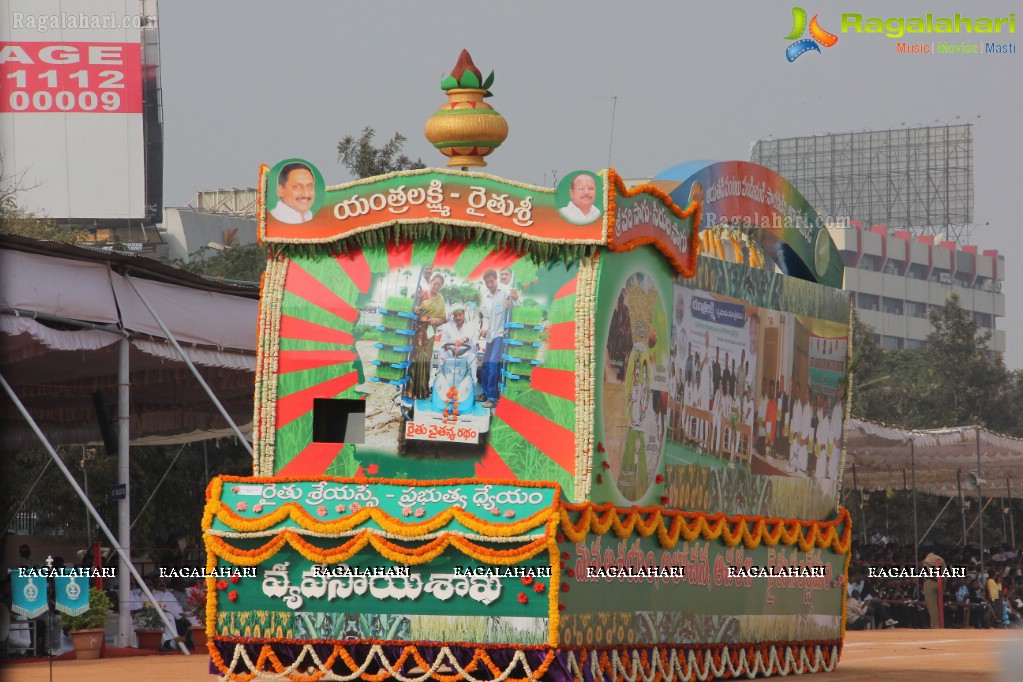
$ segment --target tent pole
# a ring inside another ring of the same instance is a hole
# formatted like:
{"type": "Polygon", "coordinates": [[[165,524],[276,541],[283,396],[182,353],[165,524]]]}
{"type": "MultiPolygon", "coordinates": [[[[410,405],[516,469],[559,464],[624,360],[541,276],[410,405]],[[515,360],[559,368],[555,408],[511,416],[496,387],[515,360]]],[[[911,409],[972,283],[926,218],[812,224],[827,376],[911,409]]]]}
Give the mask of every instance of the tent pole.
{"type": "MultiPolygon", "coordinates": [[[[188,443],[183,443],[170,464],[167,468],[148,498],[136,516],[135,520],[131,522],[130,527],[133,527],[137,522],[156,494],[169,473],[184,450],[188,443]]],[[[208,481],[208,475],[206,479],[208,481]]]]}
{"type": "Polygon", "coordinates": [[[934,519],[931,524],[925,532],[919,539],[918,544],[918,548],[927,537],[929,533],[933,528],[943,513],[951,503],[954,498],[953,497],[949,497],[946,503],[938,513],[934,519]]]}
{"type": "Polygon", "coordinates": [[[1016,547],[1016,539],[1014,527],[1014,523],[1015,507],[1011,493],[1011,485],[1009,477],[1006,477],[1007,493],[1007,497],[1009,501],[1009,517],[1011,540],[1011,546],[1014,550],[1016,547]]]}
{"type": "MultiPolygon", "coordinates": [[[[127,564],[127,570],[138,579],[140,587],[150,601],[154,604],[164,623],[171,631],[175,631],[174,624],[160,606],[128,557],[124,550],[75,479],[22,403],[4,377],[0,373],[0,384],[49,454],[52,460],[58,467],[79,497],[87,507],[99,527],[103,532],[120,558],[123,565],[127,564]]],[[[183,642],[179,642],[179,648],[186,656],[190,653],[183,642]]]]}
{"type": "Polygon", "coordinates": [[[252,455],[252,447],[203,378],[179,344],[175,337],[164,323],[157,313],[134,283],[132,278],[126,275],[124,278],[145,306],[187,366],[235,433],[250,456],[252,455]]]}
{"type": "Polygon", "coordinates": [[[3,533],[5,536],[17,519],[17,517],[21,510],[30,498],[34,490],[46,472],[49,466],[52,462],[51,460],[47,460],[44,465],[35,481],[30,488],[10,518],[10,519],[6,525],[3,533]]]}
{"type": "Polygon", "coordinates": [[[919,568],[919,553],[916,549],[919,545],[918,520],[918,512],[917,489],[915,475],[915,443],[911,437],[910,444],[912,482],[913,523],[914,543],[914,550],[913,555],[916,568],[919,568]]]}
{"type": "Polygon", "coordinates": [[[979,532],[980,554],[980,568],[982,576],[986,576],[984,554],[984,522],[983,518],[984,510],[982,502],[982,486],[980,482],[982,478],[981,463],[980,440],[980,427],[975,427],[977,467],[976,475],[978,480],[977,489],[977,495],[979,514],[979,532]]]}
{"type": "Polygon", "coordinates": [[[1005,512],[1006,509],[1005,504],[1005,498],[1002,498],[1001,503],[1002,515],[1002,521],[1003,529],[1002,540],[1004,544],[1008,544],[1007,531],[1006,520],[1005,518],[1007,514],[1005,512]]]}
{"type": "Polygon", "coordinates": [[[965,502],[962,491],[960,472],[957,470],[957,487],[960,504],[962,529],[962,539],[961,544],[965,550],[967,544],[966,533],[966,511],[965,502]]]}
{"type": "Polygon", "coordinates": [[[122,338],[119,344],[117,402],[117,433],[118,445],[117,480],[124,490],[124,497],[117,503],[118,542],[124,551],[118,554],[118,628],[117,641],[119,647],[129,647],[132,643],[133,624],[130,609],[131,574],[129,573],[131,550],[130,501],[131,497],[130,480],[130,367],[129,359],[130,343],[129,338],[122,338]]]}

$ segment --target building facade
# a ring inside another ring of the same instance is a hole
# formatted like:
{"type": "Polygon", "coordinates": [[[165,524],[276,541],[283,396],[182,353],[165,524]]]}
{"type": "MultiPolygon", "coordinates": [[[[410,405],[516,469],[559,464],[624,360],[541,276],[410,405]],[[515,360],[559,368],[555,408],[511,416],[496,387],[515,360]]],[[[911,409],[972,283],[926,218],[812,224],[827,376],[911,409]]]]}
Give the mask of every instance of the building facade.
{"type": "Polygon", "coordinates": [[[914,235],[906,230],[893,230],[881,225],[870,226],[853,219],[847,228],[828,228],[842,255],[845,265],[845,288],[854,293],[853,300],[861,320],[874,328],[879,343],[884,349],[922,348],[931,329],[927,311],[941,307],[953,291],[958,292],[962,307],[970,313],[980,329],[992,332],[990,349],[1003,354],[1006,348],[1005,332],[997,328],[996,319],[1005,315],[1005,301],[1002,286],[1004,275],[1004,257],[996,250],[981,250],[976,246],[941,240],[932,235],[914,235]]]}

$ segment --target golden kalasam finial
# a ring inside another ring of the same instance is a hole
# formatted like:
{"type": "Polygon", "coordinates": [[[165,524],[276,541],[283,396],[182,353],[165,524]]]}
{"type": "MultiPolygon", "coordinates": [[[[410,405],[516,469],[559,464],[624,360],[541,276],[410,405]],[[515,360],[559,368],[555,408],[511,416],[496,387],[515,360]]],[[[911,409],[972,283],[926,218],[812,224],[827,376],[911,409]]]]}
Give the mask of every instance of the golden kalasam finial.
{"type": "Polygon", "coordinates": [[[446,93],[449,101],[441,106],[427,121],[424,128],[425,136],[443,154],[449,157],[448,167],[487,166],[484,157],[492,152],[506,139],[508,131],[507,121],[492,107],[482,99],[491,96],[489,89],[494,79],[493,72],[484,80],[467,51],[463,49],[450,76],[443,79],[441,87],[446,93]]]}

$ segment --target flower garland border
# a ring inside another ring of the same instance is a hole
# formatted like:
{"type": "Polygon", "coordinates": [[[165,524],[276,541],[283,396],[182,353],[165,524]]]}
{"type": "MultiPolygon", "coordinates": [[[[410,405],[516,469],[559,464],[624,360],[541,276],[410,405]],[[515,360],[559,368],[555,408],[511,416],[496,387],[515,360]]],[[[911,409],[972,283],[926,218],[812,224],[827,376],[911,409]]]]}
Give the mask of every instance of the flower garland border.
{"type": "Polygon", "coordinates": [[[234,565],[243,566],[254,566],[270,559],[287,543],[306,559],[315,563],[333,564],[345,561],[370,545],[382,556],[397,564],[416,565],[427,563],[437,558],[450,546],[479,561],[492,565],[511,565],[532,558],[554,544],[548,536],[541,537],[515,548],[507,549],[495,549],[478,544],[460,536],[448,534],[435,538],[414,548],[407,548],[378,535],[367,529],[337,546],[327,549],[317,547],[292,531],[286,529],[261,546],[246,550],[236,549],[223,538],[208,535],[205,539],[207,554],[213,554],[234,565]]]}
{"type": "Polygon", "coordinates": [[[599,253],[592,258],[582,260],[579,264],[576,289],[575,326],[576,369],[575,374],[575,460],[574,497],[579,500],[586,499],[591,491],[594,440],[595,388],[595,375],[594,312],[600,262],[599,253]]]}
{"type": "Polygon", "coordinates": [[[674,270],[687,279],[696,275],[697,261],[700,249],[699,233],[703,214],[702,201],[694,200],[684,209],[675,204],[670,196],[655,186],[647,184],[638,185],[630,190],[625,185],[621,178],[613,168],[607,170],[608,184],[607,229],[605,242],[612,251],[621,252],[632,250],[644,245],[651,244],[661,252],[671,264],[674,270]],[[674,249],[667,246],[655,236],[642,237],[621,243],[615,241],[615,199],[618,194],[629,198],[643,194],[650,195],[662,201],[667,208],[679,219],[693,218],[693,227],[688,237],[687,246],[688,262],[682,262],[675,256],[674,249]]]}
{"type": "Polygon", "coordinates": [[[619,508],[609,503],[599,504],[586,502],[577,504],[563,503],[561,510],[561,531],[569,541],[579,543],[590,533],[601,535],[611,530],[620,538],[627,538],[635,532],[644,538],[656,534],[662,547],[668,549],[674,547],[680,538],[689,543],[701,538],[709,542],[722,538],[727,547],[735,547],[741,542],[749,549],[754,549],[762,543],[774,548],[779,542],[787,546],[797,545],[801,551],[807,552],[815,548],[830,548],[838,554],[848,554],[852,538],[851,517],[847,509],[840,507],[837,518],[830,521],[810,521],[738,515],[729,516],[722,513],[710,514],[663,509],[659,507],[645,507],[619,508]],[[571,520],[573,513],[578,515],[578,521],[571,520]]]}
{"type": "Polygon", "coordinates": [[[276,430],[279,351],[280,345],[280,327],[284,285],[291,259],[270,255],[261,282],[257,339],[254,415],[253,472],[257,475],[271,475],[274,469],[276,430]]]}
{"type": "Polygon", "coordinates": [[[266,198],[267,178],[270,170],[269,166],[261,163],[259,181],[257,192],[257,242],[262,245],[266,227],[266,198]]]}
{"type": "MultiPolygon", "coordinates": [[[[236,531],[265,531],[289,518],[296,522],[301,528],[319,534],[337,535],[352,530],[372,518],[386,533],[404,538],[418,538],[441,529],[453,520],[478,533],[497,538],[510,538],[557,522],[562,488],[555,482],[533,481],[467,479],[417,480],[383,478],[303,477],[258,477],[218,476],[212,480],[206,491],[206,505],[201,523],[202,531],[215,537],[217,533],[211,533],[214,517],[236,531]],[[312,481],[362,485],[374,483],[410,487],[423,487],[447,485],[504,485],[529,488],[543,488],[552,490],[552,503],[524,519],[507,523],[496,523],[476,516],[458,507],[451,507],[424,521],[404,522],[374,507],[364,507],[357,512],[333,521],[319,521],[296,502],[288,502],[261,517],[249,519],[239,516],[222,501],[223,484],[234,482],[270,484],[313,482],[312,481]]],[[[277,536],[287,533],[299,535],[294,529],[282,529],[277,536]]],[[[443,534],[455,537],[463,534],[456,530],[443,534]]]]}
{"type": "MultiPolygon", "coordinates": [[[[514,536],[498,537],[481,534],[468,533],[461,531],[441,531],[433,533],[426,533],[416,538],[422,540],[431,540],[446,534],[483,542],[514,544],[529,542],[545,535],[545,531],[514,536]]],[[[274,537],[281,531],[273,530],[246,532],[210,530],[206,532],[212,536],[237,539],[259,537],[274,537]]],[[[298,535],[305,537],[330,538],[352,537],[357,535],[366,529],[355,529],[338,533],[321,533],[291,529],[298,535]]],[[[374,535],[393,540],[407,541],[409,537],[392,534],[385,531],[373,530],[374,535]]]]}
{"type": "Polygon", "coordinates": [[[549,649],[537,669],[532,669],[524,653],[536,647],[520,646],[505,647],[490,645],[441,645],[432,659],[419,648],[436,648],[436,643],[405,642],[395,661],[389,661],[381,641],[359,640],[372,645],[361,663],[355,660],[343,643],[335,643],[326,660],[321,660],[312,643],[306,643],[290,665],[285,665],[274,650],[275,638],[256,640],[218,637],[209,641],[212,662],[226,679],[247,681],[254,679],[291,680],[298,682],[325,680],[380,682],[391,678],[403,682],[424,682],[431,679],[440,682],[536,682],[543,679],[550,667],[559,659],[574,680],[628,680],[632,682],[667,682],[729,678],[830,672],[838,665],[843,645],[842,640],[726,644],[662,645],[549,649]],[[514,651],[503,671],[491,654],[492,649],[502,653],[514,651]],[[234,647],[232,661],[226,663],[217,642],[234,647]],[[255,661],[247,653],[246,644],[264,642],[255,661]],[[472,658],[465,666],[459,663],[453,651],[466,652],[472,650],[472,658]],[[401,672],[413,662],[423,672],[406,676],[401,672]],[[351,672],[339,674],[332,669],[342,663],[351,672]],[[375,662],[380,672],[366,672],[375,662]],[[511,677],[515,670],[521,670],[525,676],[511,677]]]}

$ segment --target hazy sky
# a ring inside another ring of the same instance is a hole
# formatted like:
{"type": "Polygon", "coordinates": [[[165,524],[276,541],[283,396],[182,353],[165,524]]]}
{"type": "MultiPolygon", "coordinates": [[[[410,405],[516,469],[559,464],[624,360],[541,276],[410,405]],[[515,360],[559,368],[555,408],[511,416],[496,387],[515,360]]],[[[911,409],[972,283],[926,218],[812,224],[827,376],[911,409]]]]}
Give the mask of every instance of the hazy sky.
{"type": "MultiPolygon", "coordinates": [[[[165,0],[159,5],[165,135],[165,201],[168,206],[185,206],[199,189],[255,186],[260,163],[271,165],[285,157],[304,157],[318,166],[330,185],[352,179],[336,160],[337,140],[372,125],[382,142],[397,131],[407,136],[406,153],[438,167],[447,162],[421,135],[424,122],[445,99],[438,85],[465,47],[483,73],[496,72],[491,102],[510,124],[509,138],[489,159],[488,173],[541,186],[575,169],[614,166],[624,177],[643,177],[690,159],[748,159],[752,142],[767,136],[784,137],[940,123],[974,123],[975,223],[971,243],[1006,254],[1006,317],[997,322],[1007,333],[1007,364],[1023,367],[1023,268],[1016,254],[1023,241],[1015,204],[1023,187],[1021,116],[1023,109],[1023,54],[909,55],[896,53],[897,40],[875,34],[839,33],[842,12],[884,17],[941,16],[1003,17],[1019,8],[1018,3],[915,0],[900,3],[843,1],[801,5],[840,40],[834,47],[787,62],[784,54],[791,25],[791,2],[690,2],[681,0],[429,1],[268,2],[165,0]]],[[[911,41],[983,42],[983,34],[906,36],[911,41]]],[[[1016,34],[1001,34],[994,41],[1017,43],[1016,34]]]]}

